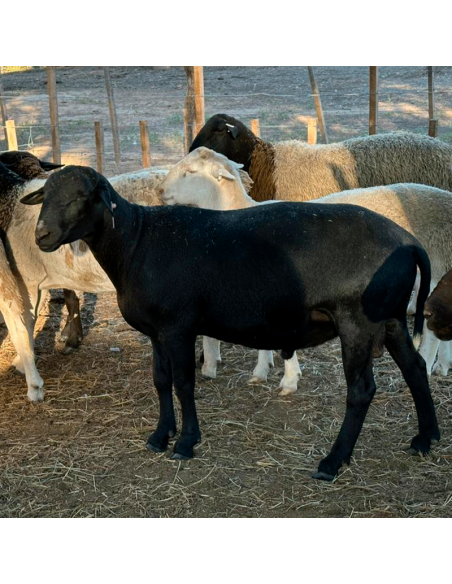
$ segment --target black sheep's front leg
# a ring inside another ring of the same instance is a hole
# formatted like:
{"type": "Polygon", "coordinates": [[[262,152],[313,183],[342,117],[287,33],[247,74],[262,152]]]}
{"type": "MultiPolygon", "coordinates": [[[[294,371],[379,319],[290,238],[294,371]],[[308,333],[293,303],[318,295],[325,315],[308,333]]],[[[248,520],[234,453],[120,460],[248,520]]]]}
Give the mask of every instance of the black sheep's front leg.
{"type": "Polygon", "coordinates": [[[196,363],[195,352],[195,343],[196,337],[191,338],[187,338],[183,341],[180,335],[177,341],[170,344],[168,350],[171,360],[175,391],[181,405],[182,415],[182,427],[180,436],[175,445],[172,459],[188,459],[193,457],[193,446],[200,441],[201,435],[198,422],[194,397],[195,377],[195,367],[196,363]]]}
{"type": "Polygon", "coordinates": [[[354,338],[341,337],[343,365],[347,384],[347,400],[345,417],[338,436],[329,454],[319,464],[318,471],[314,473],[313,478],[330,481],[334,479],[343,463],[349,463],[352,453],[365,419],[367,412],[376,390],[372,368],[372,354],[373,338],[369,335],[353,335],[354,338]]]}
{"type": "Polygon", "coordinates": [[[170,358],[160,343],[156,340],[152,340],[153,348],[153,368],[154,384],[158,393],[160,410],[159,420],[157,428],[153,434],[148,438],[147,449],[157,452],[161,452],[165,451],[168,445],[169,438],[174,437],[176,432],[176,426],[173,403],[172,390],[172,371],[170,358]]]}

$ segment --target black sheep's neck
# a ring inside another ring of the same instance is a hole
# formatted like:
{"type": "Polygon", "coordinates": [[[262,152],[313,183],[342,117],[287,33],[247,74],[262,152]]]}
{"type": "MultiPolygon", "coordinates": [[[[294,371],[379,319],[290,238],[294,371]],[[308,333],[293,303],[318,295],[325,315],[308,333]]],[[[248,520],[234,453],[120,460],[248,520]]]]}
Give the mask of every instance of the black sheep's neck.
{"type": "Polygon", "coordinates": [[[103,217],[98,225],[95,233],[84,238],[94,256],[109,277],[116,289],[120,290],[134,251],[133,243],[138,241],[142,223],[142,219],[139,206],[128,202],[112,189],[112,202],[115,207],[112,215],[106,207],[103,213],[103,217]],[[124,248],[127,248],[128,253],[124,254],[124,248]]]}

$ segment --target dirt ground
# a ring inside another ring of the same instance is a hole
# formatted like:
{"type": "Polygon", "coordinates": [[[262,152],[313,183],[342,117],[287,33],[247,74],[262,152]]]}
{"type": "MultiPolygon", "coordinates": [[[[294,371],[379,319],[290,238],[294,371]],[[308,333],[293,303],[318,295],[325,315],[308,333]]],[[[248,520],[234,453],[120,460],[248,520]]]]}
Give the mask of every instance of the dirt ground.
{"type": "MultiPolygon", "coordinates": [[[[170,461],[170,453],[156,454],[146,451],[145,442],[158,421],[158,402],[151,378],[152,350],[149,340],[129,327],[120,316],[114,295],[83,295],[82,317],[86,336],[79,350],[66,356],[57,351],[62,309],[61,294],[53,291],[38,320],[36,344],[38,367],[46,383],[45,403],[34,406],[27,402],[25,379],[8,368],[15,354],[5,328],[0,328],[0,517],[450,517],[452,513],[452,411],[450,378],[431,377],[431,387],[443,438],[426,457],[415,457],[406,452],[412,437],[418,432],[414,404],[399,371],[387,353],[374,363],[377,391],[350,463],[332,484],[311,479],[320,459],[327,454],[337,434],[344,415],[346,390],[338,341],[298,353],[304,372],[296,394],[280,398],[277,389],[284,368],[278,356],[267,383],[251,386],[246,383],[255,364],[258,352],[223,343],[217,380],[205,380],[197,373],[196,395],[202,438],[191,461],[170,461]]],[[[206,115],[224,111],[247,121],[259,116],[263,138],[301,137],[305,127],[295,117],[314,114],[304,68],[215,68],[205,69],[206,115]],[[282,127],[291,126],[290,137],[282,127]]],[[[181,124],[185,89],[183,68],[148,68],[119,68],[113,73],[118,112],[123,127],[147,118],[159,139],[155,141],[155,159],[169,165],[183,155],[181,124]]],[[[60,118],[64,127],[72,120],[71,149],[90,152],[92,122],[98,114],[109,123],[101,68],[59,68],[60,118]],[[75,118],[91,122],[76,128],[75,118]]],[[[367,70],[362,68],[316,68],[331,139],[366,133],[367,70]]],[[[391,95],[394,112],[385,111],[380,120],[382,129],[426,130],[426,68],[385,68],[380,71],[381,94],[391,95]]],[[[38,70],[2,75],[4,91],[21,94],[9,100],[9,108],[28,122],[48,124],[45,99],[45,72],[38,70]]],[[[447,105],[452,79],[452,67],[435,68],[438,99],[440,138],[449,139],[452,112],[447,105]]],[[[140,168],[139,148],[125,148],[121,171],[140,168]]],[[[119,169],[110,161],[111,175],[119,169]]]]}

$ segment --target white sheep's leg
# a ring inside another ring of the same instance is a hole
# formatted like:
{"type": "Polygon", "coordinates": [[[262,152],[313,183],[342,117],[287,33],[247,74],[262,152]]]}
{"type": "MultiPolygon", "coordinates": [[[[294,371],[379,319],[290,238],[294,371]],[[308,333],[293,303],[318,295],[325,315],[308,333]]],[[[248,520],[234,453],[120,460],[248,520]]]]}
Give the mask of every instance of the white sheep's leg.
{"type": "MultiPolygon", "coordinates": [[[[37,318],[39,316],[41,309],[48,294],[48,291],[41,291],[37,288],[29,288],[33,291],[27,290],[26,293],[28,295],[31,307],[29,311],[24,312],[25,325],[29,333],[31,345],[34,353],[34,329],[37,318]]],[[[19,353],[18,353],[13,360],[11,364],[19,373],[25,375],[25,369],[19,353]]]]}
{"type": "Polygon", "coordinates": [[[274,366],[273,351],[259,350],[258,355],[258,361],[252,376],[248,381],[249,384],[260,383],[267,380],[268,373],[270,368],[274,366]]]}
{"type": "Polygon", "coordinates": [[[451,341],[441,341],[439,346],[438,353],[438,359],[432,371],[433,375],[447,376],[448,371],[452,364],[451,345],[451,341]]]}
{"type": "Polygon", "coordinates": [[[421,356],[422,356],[426,363],[427,374],[430,376],[431,375],[434,361],[437,354],[440,341],[424,324],[424,326],[421,344],[419,348],[419,352],[421,356]]]}
{"type": "Polygon", "coordinates": [[[43,401],[44,395],[43,387],[44,383],[38,372],[35,364],[33,336],[33,330],[30,324],[33,320],[32,316],[22,309],[22,305],[12,301],[6,302],[2,300],[0,302],[0,309],[2,310],[11,340],[18,355],[20,360],[20,366],[25,375],[28,388],[27,395],[30,401],[34,402],[43,401]]]}
{"type": "Polygon", "coordinates": [[[21,365],[25,375],[28,388],[27,397],[32,402],[43,401],[44,397],[44,389],[43,391],[44,382],[40,376],[35,364],[33,347],[33,343],[26,328],[22,322],[17,326],[19,318],[10,319],[9,315],[5,314],[5,319],[12,342],[20,358],[21,365]]]}
{"type": "Polygon", "coordinates": [[[18,283],[11,271],[3,245],[0,244],[0,310],[3,315],[13,345],[20,358],[28,386],[28,397],[32,402],[43,401],[43,387],[44,383],[37,370],[34,358],[33,326],[34,320],[30,310],[24,307],[24,298],[21,293],[18,283]]]}
{"type": "Polygon", "coordinates": [[[280,386],[281,390],[278,394],[282,396],[291,394],[297,392],[297,384],[302,374],[298,361],[297,355],[295,352],[291,359],[284,361],[285,369],[285,373],[281,381],[280,386]]]}
{"type": "Polygon", "coordinates": [[[407,314],[410,315],[414,315],[416,311],[416,307],[417,299],[418,294],[420,285],[420,274],[418,270],[416,277],[411,298],[407,309],[407,314]]]}
{"type": "Polygon", "coordinates": [[[204,336],[203,341],[204,363],[203,363],[201,372],[204,377],[214,379],[216,378],[216,374],[217,364],[221,362],[220,345],[220,341],[215,339],[204,336]]]}

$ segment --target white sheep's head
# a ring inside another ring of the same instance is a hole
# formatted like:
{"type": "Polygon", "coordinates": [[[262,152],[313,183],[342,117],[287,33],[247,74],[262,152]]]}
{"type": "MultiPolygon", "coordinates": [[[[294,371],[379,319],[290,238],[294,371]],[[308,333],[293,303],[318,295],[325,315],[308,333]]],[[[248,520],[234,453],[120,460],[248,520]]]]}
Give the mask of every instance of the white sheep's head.
{"type": "Polygon", "coordinates": [[[242,182],[243,175],[248,185],[253,184],[247,173],[241,172],[242,165],[229,160],[224,156],[204,147],[200,147],[189,154],[173,167],[161,185],[160,196],[165,204],[187,205],[218,210],[223,210],[237,207],[231,202],[235,192],[246,197],[246,191],[242,182]]]}

